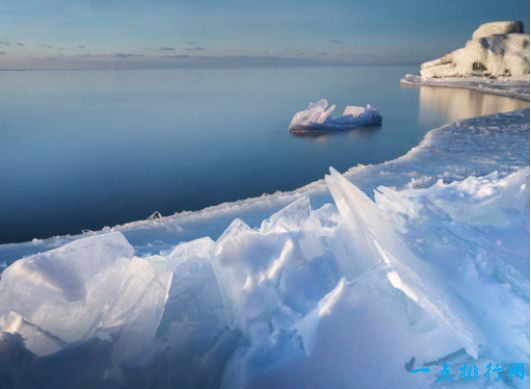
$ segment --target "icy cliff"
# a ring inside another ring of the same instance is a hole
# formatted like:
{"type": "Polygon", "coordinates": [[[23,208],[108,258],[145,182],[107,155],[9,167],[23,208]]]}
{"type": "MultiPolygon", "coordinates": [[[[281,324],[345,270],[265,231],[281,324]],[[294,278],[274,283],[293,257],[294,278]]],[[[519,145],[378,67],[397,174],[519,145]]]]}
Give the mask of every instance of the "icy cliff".
{"type": "Polygon", "coordinates": [[[498,77],[502,76],[517,77],[529,74],[529,34],[523,33],[523,23],[515,21],[508,21],[504,22],[493,22],[484,24],[474,31],[472,38],[466,43],[465,47],[454,51],[442,57],[422,64],[420,72],[422,78],[465,77],[477,75],[498,77]]]}

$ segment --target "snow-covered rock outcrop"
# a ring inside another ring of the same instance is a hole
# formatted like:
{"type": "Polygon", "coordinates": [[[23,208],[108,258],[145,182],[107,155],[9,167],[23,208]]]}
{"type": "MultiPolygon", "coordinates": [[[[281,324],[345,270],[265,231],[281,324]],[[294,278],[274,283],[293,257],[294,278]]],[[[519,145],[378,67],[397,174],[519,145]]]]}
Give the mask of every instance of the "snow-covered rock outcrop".
{"type": "Polygon", "coordinates": [[[477,39],[494,35],[506,34],[515,33],[524,33],[524,26],[522,22],[518,21],[501,21],[499,22],[491,22],[483,24],[475,30],[472,36],[472,39],[477,39]]]}
{"type": "Polygon", "coordinates": [[[529,74],[529,34],[523,33],[523,23],[518,21],[504,21],[502,22],[493,22],[484,24],[474,31],[472,39],[467,42],[465,47],[454,51],[442,57],[422,64],[420,73],[423,78],[464,77],[477,75],[484,76],[523,76],[529,74]]]}

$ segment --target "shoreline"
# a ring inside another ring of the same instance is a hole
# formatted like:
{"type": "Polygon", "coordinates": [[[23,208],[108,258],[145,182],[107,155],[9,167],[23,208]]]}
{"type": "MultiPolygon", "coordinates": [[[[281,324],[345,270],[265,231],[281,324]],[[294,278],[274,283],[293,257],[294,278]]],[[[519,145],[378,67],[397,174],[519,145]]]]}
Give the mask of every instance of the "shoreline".
{"type": "Polygon", "coordinates": [[[487,79],[479,77],[473,77],[461,78],[457,77],[447,78],[436,78],[424,79],[417,75],[407,74],[399,81],[402,85],[419,87],[424,86],[467,89],[482,93],[513,98],[524,101],[530,101],[529,88],[529,76],[511,79],[487,79]]]}
{"type": "MultiPolygon", "coordinates": [[[[113,231],[120,231],[127,237],[139,255],[147,255],[161,252],[179,243],[207,236],[216,239],[234,219],[240,218],[253,227],[257,227],[259,222],[291,203],[305,196],[309,196],[315,208],[331,200],[324,177],[291,191],[278,191],[273,193],[210,206],[200,210],[179,212],[153,220],[139,220],[74,235],[63,235],[23,242],[0,244],[0,271],[14,261],[23,257],[52,249],[81,238],[102,234],[113,231]],[[159,235],[165,236],[162,242],[159,235]]],[[[343,173],[349,180],[362,188],[370,197],[377,186],[390,184],[384,178],[386,169],[393,166],[401,168],[401,164],[415,158],[419,152],[431,147],[430,143],[436,134],[455,127],[466,126],[479,120],[506,116],[506,120],[520,116],[529,115],[529,109],[472,118],[448,124],[429,130],[421,141],[405,154],[395,159],[375,164],[353,166],[343,173]],[[367,180],[372,183],[366,183],[369,172],[383,176],[378,180],[367,180]]],[[[466,80],[465,79],[436,81],[432,83],[423,82],[418,76],[407,75],[399,81],[404,85],[419,86],[426,85],[431,86],[472,89],[479,92],[529,101],[529,83],[526,91],[522,90],[523,82],[518,80],[520,89],[514,90],[487,88],[493,82],[489,80],[479,83],[480,79],[466,80]]],[[[430,179],[425,175],[419,178],[413,176],[410,170],[407,181],[402,185],[406,185],[415,178],[420,188],[435,182],[436,174],[430,179]],[[424,184],[419,183],[423,180],[424,184]]],[[[511,83],[499,83],[495,86],[513,87],[511,83]]]]}

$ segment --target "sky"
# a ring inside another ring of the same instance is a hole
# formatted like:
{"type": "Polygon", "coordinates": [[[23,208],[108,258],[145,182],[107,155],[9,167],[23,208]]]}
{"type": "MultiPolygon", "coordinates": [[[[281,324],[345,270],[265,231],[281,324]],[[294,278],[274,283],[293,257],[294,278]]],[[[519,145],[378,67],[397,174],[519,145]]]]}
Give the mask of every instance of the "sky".
{"type": "Polygon", "coordinates": [[[145,68],[195,66],[290,66],[380,64],[417,64],[463,46],[476,27],[487,21],[521,19],[529,32],[529,0],[291,0],[247,1],[241,0],[0,0],[0,69],[70,69],[145,68]]]}

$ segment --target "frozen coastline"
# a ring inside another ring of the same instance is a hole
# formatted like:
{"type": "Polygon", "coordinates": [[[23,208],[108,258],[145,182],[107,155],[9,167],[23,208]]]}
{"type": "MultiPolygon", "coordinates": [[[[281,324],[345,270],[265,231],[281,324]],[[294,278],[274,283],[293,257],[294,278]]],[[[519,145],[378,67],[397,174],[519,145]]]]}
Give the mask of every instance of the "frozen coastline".
{"type": "Polygon", "coordinates": [[[529,86],[530,80],[529,75],[520,77],[491,79],[492,80],[481,77],[456,77],[434,78],[422,78],[421,76],[408,74],[403,77],[400,81],[402,85],[419,86],[423,85],[432,86],[469,89],[480,92],[520,99],[529,101],[529,86]]]}
{"type": "MultiPolygon", "coordinates": [[[[428,187],[441,178],[446,182],[463,179],[471,175],[485,175],[495,170],[504,175],[529,163],[527,150],[529,125],[529,109],[469,119],[449,124],[429,131],[421,142],[406,154],[396,159],[378,164],[354,166],[343,174],[370,196],[379,185],[401,188],[405,186],[428,187]],[[477,154],[477,158],[464,157],[459,153],[466,150],[453,150],[448,146],[459,137],[466,144],[472,137],[479,147],[467,151],[477,154]],[[507,129],[502,133],[491,129],[503,127],[507,129]],[[489,161],[489,155],[495,159],[489,161]]],[[[253,227],[259,226],[261,221],[290,203],[304,196],[308,196],[316,208],[332,200],[324,180],[318,180],[296,190],[287,192],[278,192],[209,207],[199,211],[177,213],[160,219],[138,221],[77,235],[60,236],[42,240],[38,239],[29,242],[0,245],[0,263],[8,264],[18,258],[51,249],[82,237],[114,231],[122,232],[140,255],[153,254],[172,247],[178,243],[206,236],[217,239],[234,218],[240,218],[253,227]]],[[[512,83],[500,84],[498,94],[529,101],[529,83],[518,82],[519,87],[515,90],[512,83]]],[[[489,80],[476,79],[466,87],[466,79],[461,78],[449,87],[462,87],[487,93],[492,93],[489,80]]],[[[431,85],[436,86],[448,80],[436,80],[431,85]]]]}
{"type": "MultiPolygon", "coordinates": [[[[32,386],[27,370],[53,384],[74,385],[84,381],[108,387],[132,386],[183,387],[213,386],[232,387],[292,387],[306,384],[340,386],[354,381],[362,387],[381,387],[392,384],[404,387],[426,387],[436,382],[442,364],[447,363],[456,377],[464,363],[484,367],[489,363],[501,364],[506,375],[483,386],[504,387],[504,381],[523,388],[529,385],[528,375],[522,380],[507,377],[510,364],[523,362],[529,369],[529,109],[460,121],[430,131],[419,145],[400,158],[375,165],[353,167],[342,176],[334,171],[326,178],[292,192],[274,194],[158,219],[131,223],[103,231],[0,246],[0,260],[8,262],[37,253],[6,268],[0,282],[0,328],[16,335],[3,335],[0,345],[1,371],[21,386],[32,386]],[[77,366],[91,365],[90,373],[64,375],[77,366]],[[430,371],[413,373],[419,367],[430,371]]],[[[508,92],[509,96],[529,99],[529,89],[508,92]]]]}

